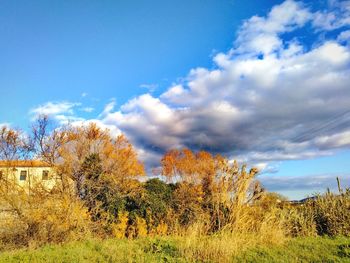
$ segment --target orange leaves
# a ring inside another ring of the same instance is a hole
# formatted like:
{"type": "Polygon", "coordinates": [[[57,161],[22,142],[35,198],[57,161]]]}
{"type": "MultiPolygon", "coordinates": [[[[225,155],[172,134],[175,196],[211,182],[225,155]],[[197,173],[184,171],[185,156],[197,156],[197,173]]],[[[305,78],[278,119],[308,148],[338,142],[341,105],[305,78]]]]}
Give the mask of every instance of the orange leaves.
{"type": "Polygon", "coordinates": [[[141,176],[145,175],[144,168],[142,163],[138,161],[136,153],[129,141],[123,135],[119,135],[116,139],[109,140],[105,140],[101,154],[106,171],[115,174],[117,173],[125,175],[122,177],[130,177],[141,176]]]}
{"type": "Polygon", "coordinates": [[[88,127],[86,131],[86,138],[90,140],[97,140],[102,137],[103,137],[103,133],[101,129],[94,123],[91,123],[88,127]]]}
{"type": "Polygon", "coordinates": [[[181,150],[172,150],[166,153],[161,161],[162,167],[162,174],[169,179],[175,178],[176,180],[181,179],[182,181],[186,181],[194,183],[197,182],[205,177],[215,177],[218,165],[222,157],[218,156],[212,156],[209,152],[201,151],[195,154],[195,153],[188,149],[183,149],[181,150]]]}
{"type": "MultiPolygon", "coordinates": [[[[238,216],[233,212],[237,210],[237,207],[241,207],[251,200],[250,196],[252,195],[250,187],[257,172],[257,169],[253,168],[247,173],[245,164],[240,169],[236,161],[232,164],[229,160],[219,155],[214,156],[207,152],[203,151],[195,153],[188,149],[182,150],[172,150],[165,154],[162,160],[163,175],[179,183],[177,188],[174,194],[179,211],[185,211],[189,204],[193,206],[191,211],[200,210],[198,204],[208,209],[211,207],[216,207],[215,212],[211,213],[211,217],[216,217],[219,229],[221,224],[220,219],[222,216],[219,207],[226,207],[232,214],[232,219],[238,216]]],[[[186,214],[186,220],[191,220],[192,213],[186,214]]]]}
{"type": "MultiPolygon", "coordinates": [[[[58,175],[62,182],[73,180],[77,184],[80,179],[79,170],[85,159],[92,154],[96,154],[100,157],[101,161],[103,178],[114,184],[125,185],[125,180],[134,179],[145,174],[144,167],[142,163],[138,160],[136,151],[124,135],[113,136],[108,129],[103,129],[95,123],[85,123],[65,126],[49,130],[49,119],[44,116],[39,118],[32,128],[35,155],[54,167],[58,175]]],[[[66,183],[62,184],[62,188],[67,190],[66,183]]]]}
{"type": "Polygon", "coordinates": [[[176,174],[176,170],[177,160],[179,155],[179,151],[177,150],[171,150],[165,154],[161,160],[162,170],[162,174],[168,178],[170,178],[176,174]]]}
{"type": "Polygon", "coordinates": [[[94,153],[99,154],[102,162],[104,175],[106,174],[115,179],[129,178],[144,175],[144,168],[142,163],[138,161],[136,153],[132,146],[125,136],[121,135],[114,137],[110,134],[108,130],[103,130],[94,123],[73,127],[69,127],[62,131],[66,133],[67,142],[61,147],[61,157],[64,166],[72,168],[71,174],[74,174],[84,160],[87,155],[94,153]]]}

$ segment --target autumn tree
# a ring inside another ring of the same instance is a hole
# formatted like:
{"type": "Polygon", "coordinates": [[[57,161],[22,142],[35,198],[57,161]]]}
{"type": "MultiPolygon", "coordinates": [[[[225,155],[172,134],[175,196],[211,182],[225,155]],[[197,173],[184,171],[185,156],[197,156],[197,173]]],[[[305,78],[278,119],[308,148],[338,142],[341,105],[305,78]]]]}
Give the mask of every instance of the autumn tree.
{"type": "Polygon", "coordinates": [[[16,183],[12,175],[16,165],[21,160],[28,158],[32,153],[32,146],[28,137],[25,133],[18,129],[14,129],[7,126],[2,126],[0,129],[0,161],[2,161],[2,165],[5,169],[1,170],[0,178],[1,186],[6,189],[11,189],[11,184],[9,181],[13,181],[12,183],[16,183]]]}
{"type": "Polygon", "coordinates": [[[182,222],[193,221],[195,217],[205,214],[207,214],[210,224],[209,228],[215,231],[229,222],[234,221],[237,217],[237,211],[244,205],[253,200],[257,193],[257,186],[254,192],[252,186],[258,183],[252,184],[258,169],[252,168],[248,173],[244,164],[240,170],[236,161],[232,163],[225,158],[219,155],[214,156],[207,152],[203,151],[195,153],[188,149],[172,150],[166,153],[161,160],[162,166],[162,173],[169,181],[174,180],[178,182],[178,186],[174,193],[177,201],[177,207],[180,211],[180,217],[183,216],[186,220],[182,222]]]}
{"type": "Polygon", "coordinates": [[[0,129],[0,160],[8,161],[10,163],[17,160],[21,160],[26,158],[30,155],[32,148],[28,136],[21,131],[17,129],[13,129],[3,125],[0,129]]]}
{"type": "MultiPolygon", "coordinates": [[[[111,135],[109,131],[100,128],[94,123],[90,123],[92,124],[67,127],[64,131],[67,138],[65,144],[60,147],[60,157],[61,161],[60,165],[64,167],[65,171],[75,182],[80,182],[82,176],[79,172],[85,158],[92,154],[98,154],[100,158],[103,172],[108,180],[117,187],[126,191],[129,191],[129,189],[132,185],[131,180],[145,175],[143,165],[137,158],[137,154],[129,142],[122,134],[115,137],[111,135]]],[[[77,189],[78,193],[81,189],[77,189]]],[[[79,183],[76,186],[80,187],[79,183]]]]}
{"type": "Polygon", "coordinates": [[[68,181],[73,181],[76,189],[76,194],[80,195],[83,177],[81,171],[81,167],[88,156],[95,154],[99,156],[101,163],[104,176],[107,179],[117,187],[129,192],[133,184],[131,180],[145,175],[143,165],[137,158],[137,155],[133,147],[123,134],[113,136],[109,130],[101,128],[94,123],[83,123],[54,127],[48,117],[43,115],[38,117],[32,127],[32,140],[36,156],[54,167],[57,175],[64,183],[62,188],[68,188],[68,181]]]}
{"type": "Polygon", "coordinates": [[[85,200],[90,211],[96,206],[96,202],[100,201],[100,194],[102,186],[99,179],[102,176],[103,170],[100,157],[97,153],[93,153],[86,157],[78,172],[79,174],[78,178],[81,179],[76,183],[79,184],[79,190],[78,194],[81,199],[85,200]]]}
{"type": "Polygon", "coordinates": [[[62,127],[56,126],[54,122],[46,115],[39,115],[32,125],[31,141],[35,154],[35,158],[38,158],[52,166],[55,166],[60,160],[61,147],[68,141],[66,127],[62,127]]]}
{"type": "MultiPolygon", "coordinates": [[[[0,226],[1,230],[0,237],[0,243],[10,247],[29,246],[34,246],[41,245],[52,242],[62,242],[85,236],[89,231],[89,224],[86,211],[82,204],[78,199],[68,195],[52,191],[39,182],[32,183],[29,178],[28,184],[23,185],[19,184],[17,179],[4,176],[3,181],[0,182],[0,197],[1,215],[0,226]]],[[[1,127],[0,134],[0,158],[4,163],[6,169],[1,169],[7,171],[6,176],[10,173],[16,176],[16,166],[21,162],[27,165],[35,164],[36,159],[39,155],[36,151],[36,147],[31,137],[25,133],[18,130],[7,127],[1,127]]]]}

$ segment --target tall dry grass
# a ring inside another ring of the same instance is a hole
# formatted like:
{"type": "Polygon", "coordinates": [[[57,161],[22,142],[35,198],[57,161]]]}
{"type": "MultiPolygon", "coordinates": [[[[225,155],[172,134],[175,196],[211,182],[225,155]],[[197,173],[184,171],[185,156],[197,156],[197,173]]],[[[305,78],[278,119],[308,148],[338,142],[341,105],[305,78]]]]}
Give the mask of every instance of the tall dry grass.
{"type": "Polygon", "coordinates": [[[293,206],[286,206],[281,212],[286,219],[286,228],[289,232],[289,235],[294,237],[303,236],[303,237],[320,235],[335,236],[339,235],[346,236],[350,236],[350,188],[342,189],[338,178],[339,193],[333,193],[329,191],[324,194],[318,194],[313,198],[304,203],[293,206]]]}
{"type": "Polygon", "coordinates": [[[179,249],[182,256],[192,262],[231,262],[233,258],[249,248],[261,245],[275,245],[284,243],[287,239],[286,230],[280,219],[275,216],[275,211],[270,211],[266,213],[258,208],[252,207],[248,207],[240,212],[241,217],[232,224],[226,227],[219,232],[209,235],[203,233],[202,229],[203,225],[199,223],[192,225],[179,239],[179,249]]]}
{"type": "Polygon", "coordinates": [[[45,244],[56,243],[82,239],[88,237],[90,232],[90,223],[89,216],[86,209],[79,200],[68,194],[61,192],[49,191],[39,183],[29,191],[27,187],[18,185],[16,182],[8,181],[5,185],[4,181],[0,186],[1,214],[0,212],[0,249],[9,249],[23,247],[38,247],[45,244]]]}
{"type": "Polygon", "coordinates": [[[252,187],[256,170],[251,170],[248,174],[243,167],[242,173],[236,175],[232,195],[228,202],[229,211],[227,223],[217,232],[209,234],[206,222],[202,218],[181,233],[179,237],[179,248],[181,255],[189,261],[198,262],[231,262],[233,258],[249,248],[268,244],[275,245],[284,243],[288,238],[288,233],[286,219],[280,212],[281,211],[276,202],[271,202],[268,197],[268,194],[261,192],[256,195],[252,195],[252,187]]]}
{"type": "Polygon", "coordinates": [[[314,215],[317,231],[319,235],[325,235],[334,236],[339,235],[350,236],[350,189],[347,189],[339,194],[335,194],[329,192],[324,195],[318,197],[317,200],[309,204],[314,209],[314,215]]]}

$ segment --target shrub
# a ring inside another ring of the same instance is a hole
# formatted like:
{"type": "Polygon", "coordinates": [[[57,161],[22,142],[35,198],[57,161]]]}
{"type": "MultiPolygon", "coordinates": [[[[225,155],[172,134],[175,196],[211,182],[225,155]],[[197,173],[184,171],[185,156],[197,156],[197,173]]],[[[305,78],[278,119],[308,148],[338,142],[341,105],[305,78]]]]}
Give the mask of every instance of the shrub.
{"type": "Polygon", "coordinates": [[[1,189],[1,198],[3,207],[7,207],[7,212],[2,214],[3,220],[0,221],[0,239],[3,247],[8,248],[26,246],[36,247],[48,243],[62,243],[68,241],[81,239],[89,235],[90,231],[90,223],[89,216],[81,201],[69,195],[61,193],[50,193],[38,186],[29,193],[25,190],[14,183],[10,189],[12,190],[1,189]]]}
{"type": "Polygon", "coordinates": [[[350,191],[348,188],[345,192],[338,195],[328,192],[327,194],[317,197],[317,199],[310,204],[313,208],[315,214],[314,216],[316,224],[318,235],[325,235],[334,236],[339,235],[350,236],[350,191]]]}
{"type": "Polygon", "coordinates": [[[305,206],[293,207],[289,207],[284,209],[281,213],[285,220],[285,227],[288,235],[294,237],[301,237],[316,236],[317,234],[316,223],[314,219],[314,211],[311,206],[307,205],[305,206]]]}

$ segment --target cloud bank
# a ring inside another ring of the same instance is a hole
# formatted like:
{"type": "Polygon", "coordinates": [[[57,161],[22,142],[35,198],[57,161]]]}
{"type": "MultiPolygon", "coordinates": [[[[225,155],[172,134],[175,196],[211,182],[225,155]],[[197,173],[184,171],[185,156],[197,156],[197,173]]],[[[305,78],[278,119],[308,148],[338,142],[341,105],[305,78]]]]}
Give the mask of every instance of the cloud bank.
{"type": "MultiPolygon", "coordinates": [[[[332,154],[339,149],[349,148],[350,144],[350,50],[349,46],[350,36],[350,1],[329,1],[327,8],[323,10],[312,10],[313,6],[307,6],[301,2],[287,0],[281,4],[273,7],[266,16],[254,16],[246,20],[239,29],[229,51],[216,54],[213,58],[213,68],[195,68],[181,81],[172,85],[158,97],[147,93],[132,99],[117,109],[113,100],[107,105],[103,111],[94,121],[115,131],[125,133],[137,148],[141,157],[149,167],[158,166],[162,154],[171,148],[188,147],[194,150],[203,149],[215,153],[220,153],[232,158],[257,164],[266,172],[272,173],[276,171],[275,163],[282,160],[303,159],[332,154]],[[314,33],[312,45],[303,43],[303,35],[306,29],[314,33]]],[[[73,108],[81,105],[66,103],[59,105],[49,103],[31,111],[35,113],[48,112],[63,120],[83,121],[82,119],[74,120],[73,108]]]]}
{"type": "Polygon", "coordinates": [[[259,178],[262,182],[265,187],[272,191],[285,191],[297,189],[302,190],[314,189],[316,191],[325,191],[329,187],[332,191],[337,191],[338,186],[337,185],[336,177],[340,178],[341,182],[341,187],[343,187],[350,184],[350,174],[314,174],[316,175],[300,176],[260,176],[259,178]]]}

